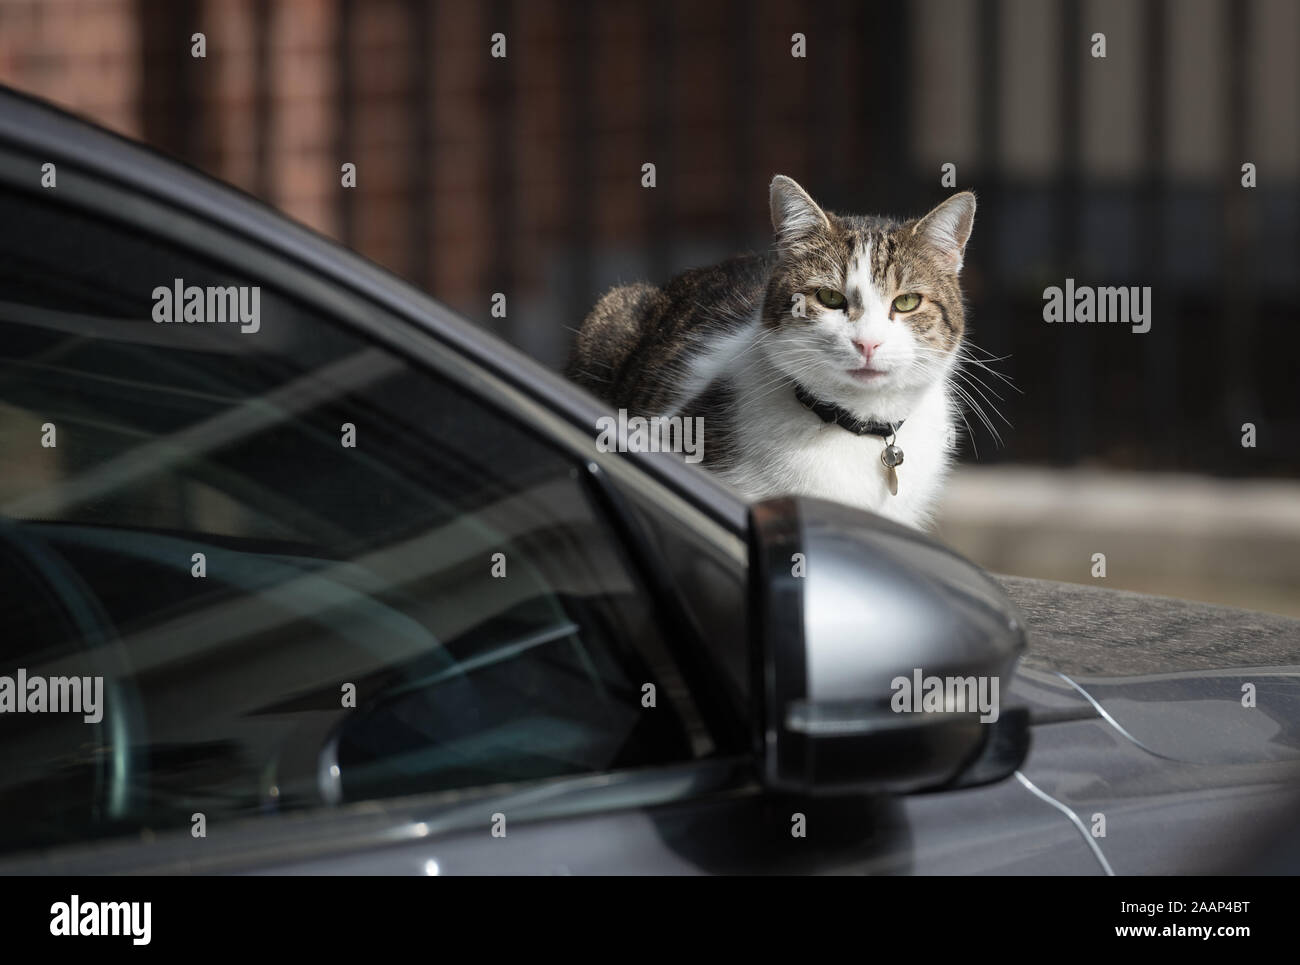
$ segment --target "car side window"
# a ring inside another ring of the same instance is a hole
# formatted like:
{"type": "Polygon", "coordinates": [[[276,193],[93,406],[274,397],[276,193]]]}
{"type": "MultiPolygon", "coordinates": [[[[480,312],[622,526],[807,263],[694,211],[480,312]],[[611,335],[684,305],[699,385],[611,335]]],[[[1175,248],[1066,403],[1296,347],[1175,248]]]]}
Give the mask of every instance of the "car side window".
{"type": "Polygon", "coordinates": [[[272,287],[45,198],[0,189],[0,218],[9,226],[0,247],[0,710],[0,823],[0,850],[15,850],[147,828],[187,827],[197,812],[212,820],[347,801],[666,764],[711,753],[711,739],[693,709],[657,612],[577,464],[521,424],[444,378],[415,367],[272,287]],[[33,708],[32,681],[44,681],[44,708],[33,708]]]}

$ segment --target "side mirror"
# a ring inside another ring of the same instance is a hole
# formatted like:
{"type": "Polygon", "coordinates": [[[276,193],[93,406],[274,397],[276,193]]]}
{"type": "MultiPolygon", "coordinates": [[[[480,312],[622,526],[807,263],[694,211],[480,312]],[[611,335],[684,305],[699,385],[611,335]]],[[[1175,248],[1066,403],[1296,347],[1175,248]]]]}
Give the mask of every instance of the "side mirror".
{"type": "Polygon", "coordinates": [[[1029,750],[1027,714],[1001,708],[1016,663],[1026,648],[1023,622],[1001,588],[976,566],[918,532],[843,505],[794,496],[759,503],[751,510],[751,622],[758,639],[754,694],[764,784],[776,790],[803,793],[896,793],[985,783],[1011,775],[1029,750]]]}

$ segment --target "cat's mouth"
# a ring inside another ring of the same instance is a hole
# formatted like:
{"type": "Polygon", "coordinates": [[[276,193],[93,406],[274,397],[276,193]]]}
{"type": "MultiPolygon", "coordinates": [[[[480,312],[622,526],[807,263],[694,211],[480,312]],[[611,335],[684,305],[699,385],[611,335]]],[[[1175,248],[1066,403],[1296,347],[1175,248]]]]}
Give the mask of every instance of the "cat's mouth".
{"type": "Polygon", "coordinates": [[[849,370],[848,374],[857,381],[866,382],[876,381],[890,374],[892,370],[876,366],[869,365],[858,368],[849,370]]]}

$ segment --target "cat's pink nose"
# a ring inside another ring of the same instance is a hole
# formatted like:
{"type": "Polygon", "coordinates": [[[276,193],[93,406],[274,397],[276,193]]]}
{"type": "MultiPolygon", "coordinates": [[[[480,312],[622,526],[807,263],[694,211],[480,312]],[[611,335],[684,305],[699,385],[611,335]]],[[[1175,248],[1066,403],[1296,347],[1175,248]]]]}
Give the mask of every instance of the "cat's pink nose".
{"type": "Polygon", "coordinates": [[[870,341],[862,339],[857,339],[854,343],[864,363],[870,363],[874,354],[881,344],[881,341],[870,341]]]}

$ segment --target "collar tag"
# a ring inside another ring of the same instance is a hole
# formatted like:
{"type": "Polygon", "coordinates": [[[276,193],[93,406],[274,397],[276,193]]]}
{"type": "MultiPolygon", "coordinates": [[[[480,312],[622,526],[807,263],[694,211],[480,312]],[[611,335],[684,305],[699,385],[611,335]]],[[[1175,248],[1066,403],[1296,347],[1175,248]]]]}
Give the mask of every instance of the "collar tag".
{"type": "Polygon", "coordinates": [[[886,470],[888,484],[891,495],[898,495],[898,477],[896,468],[904,462],[904,455],[902,449],[891,439],[881,452],[881,461],[886,470]]]}

